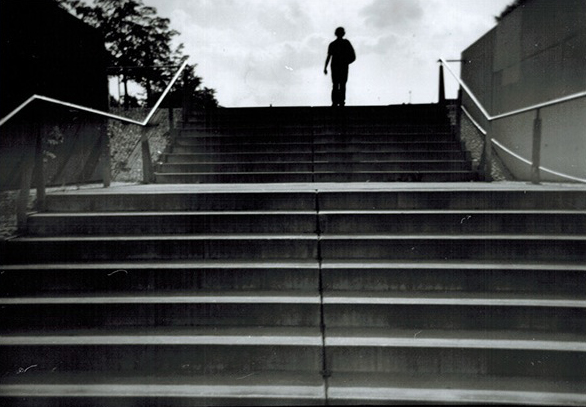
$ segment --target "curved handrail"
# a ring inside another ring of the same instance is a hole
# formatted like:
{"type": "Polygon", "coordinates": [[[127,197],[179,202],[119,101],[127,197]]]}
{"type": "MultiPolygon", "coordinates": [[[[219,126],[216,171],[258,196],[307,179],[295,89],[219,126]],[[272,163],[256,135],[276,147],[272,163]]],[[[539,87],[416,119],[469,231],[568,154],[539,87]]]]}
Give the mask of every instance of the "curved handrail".
{"type": "MultiPolygon", "coordinates": [[[[529,165],[534,165],[531,161],[519,155],[503,145],[494,138],[490,138],[491,143],[495,145],[505,152],[522,162],[529,165]]],[[[579,178],[555,171],[539,165],[539,169],[543,171],[548,173],[575,181],[579,182],[586,183],[586,179],[579,178]]],[[[473,124],[483,135],[487,135],[487,131],[480,126],[468,111],[465,107],[461,106],[462,110],[473,124]]]]}
{"type": "MultiPolygon", "coordinates": [[[[497,120],[512,116],[547,107],[578,99],[586,96],[586,91],[583,91],[527,107],[496,115],[491,116],[471,90],[452,70],[443,57],[438,62],[447,69],[465,91],[476,106],[487,120],[490,123],[497,120]]],[[[483,128],[478,123],[466,109],[462,106],[463,111],[473,124],[486,138],[487,142],[493,143],[505,152],[517,159],[532,166],[535,164],[532,161],[528,160],[512,151],[504,146],[495,139],[488,135],[488,131],[483,128]]],[[[579,178],[543,167],[537,164],[535,168],[554,175],[574,181],[586,183],[586,179],[579,178]]]]}
{"type": "Polygon", "coordinates": [[[462,111],[463,111],[476,128],[484,135],[486,136],[488,132],[476,121],[464,106],[461,106],[462,111]]]}
{"type": "MultiPolygon", "coordinates": [[[[533,164],[532,162],[515,153],[493,138],[491,138],[491,142],[504,151],[510,155],[525,163],[529,165],[533,164]]],[[[555,171],[539,165],[539,169],[545,172],[558,176],[582,183],[586,183],[586,179],[579,178],[555,171]]]]}
{"type": "Polygon", "coordinates": [[[4,125],[8,121],[35,100],[40,100],[51,103],[73,108],[106,117],[124,122],[141,126],[147,126],[158,108],[187,65],[187,61],[184,61],[151,110],[143,122],[116,115],[106,112],[84,106],[67,102],[41,95],[33,95],[3,118],[0,121],[0,126],[4,125]]]}

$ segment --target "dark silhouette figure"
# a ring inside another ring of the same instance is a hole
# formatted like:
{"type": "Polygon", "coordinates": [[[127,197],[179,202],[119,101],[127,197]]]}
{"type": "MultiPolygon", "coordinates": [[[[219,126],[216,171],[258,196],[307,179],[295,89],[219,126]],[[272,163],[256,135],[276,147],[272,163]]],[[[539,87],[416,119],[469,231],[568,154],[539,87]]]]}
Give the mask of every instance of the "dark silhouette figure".
{"type": "Polygon", "coordinates": [[[355,52],[350,42],[346,39],[344,39],[345,31],[343,27],[338,27],[335,32],[337,39],[329,44],[327,58],[325,63],[324,74],[328,73],[327,68],[331,59],[331,66],[333,87],[332,92],[332,106],[344,106],[345,102],[346,84],[348,77],[349,64],[355,61],[356,57],[355,52]]]}

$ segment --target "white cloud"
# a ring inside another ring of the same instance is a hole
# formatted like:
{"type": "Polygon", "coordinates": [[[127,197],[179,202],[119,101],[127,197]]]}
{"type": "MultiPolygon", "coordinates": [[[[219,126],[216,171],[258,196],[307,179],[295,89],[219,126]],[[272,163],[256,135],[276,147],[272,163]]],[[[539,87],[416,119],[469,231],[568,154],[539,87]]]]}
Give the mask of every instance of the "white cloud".
{"type": "Polygon", "coordinates": [[[363,9],[360,14],[365,17],[365,24],[372,25],[377,28],[388,30],[395,32],[415,24],[422,19],[424,12],[421,4],[421,0],[374,0],[373,3],[363,9]]]}
{"type": "Polygon", "coordinates": [[[335,27],[343,26],[357,53],[357,61],[351,66],[348,87],[348,105],[384,104],[408,102],[410,90],[413,103],[433,102],[437,97],[437,61],[439,57],[457,58],[466,47],[474,42],[494,25],[494,17],[513,0],[143,0],[145,4],[155,6],[161,16],[170,18],[172,27],[182,33],[177,41],[185,43],[185,51],[198,66],[196,73],[203,78],[204,85],[216,89],[219,102],[225,106],[310,105],[329,105],[331,80],[322,73],[328,43],[333,40],[335,27]]]}

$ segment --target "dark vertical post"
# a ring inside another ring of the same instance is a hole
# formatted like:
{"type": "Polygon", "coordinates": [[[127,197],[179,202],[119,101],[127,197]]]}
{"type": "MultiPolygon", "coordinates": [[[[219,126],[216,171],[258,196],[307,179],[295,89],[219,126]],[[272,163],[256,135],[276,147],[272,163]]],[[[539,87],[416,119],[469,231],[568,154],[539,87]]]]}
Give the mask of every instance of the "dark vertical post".
{"type": "Polygon", "coordinates": [[[532,149],[531,181],[534,184],[540,184],[540,169],[541,149],[542,127],[542,121],[540,115],[540,109],[536,109],[536,116],[534,120],[533,132],[532,149]]]}
{"type": "Polygon", "coordinates": [[[147,126],[141,126],[141,147],[142,153],[143,175],[143,183],[147,184],[154,182],[154,173],[151,158],[150,148],[149,146],[147,134],[148,128],[147,126]]]}
{"type": "Polygon", "coordinates": [[[168,109],[169,130],[169,133],[173,138],[175,129],[174,126],[174,115],[172,103],[170,101],[170,105],[168,109]]]}
{"type": "Polygon", "coordinates": [[[438,103],[445,106],[446,102],[445,91],[444,72],[444,68],[442,63],[440,63],[439,70],[439,92],[438,103]]]}
{"type": "MultiPolygon", "coordinates": [[[[45,131],[46,126],[43,122],[36,124],[34,131],[36,136],[35,149],[35,158],[34,171],[35,177],[34,181],[37,189],[36,206],[37,211],[44,211],[45,209],[46,198],[45,179],[45,172],[43,148],[43,138],[45,134],[44,129],[45,131]]],[[[44,121],[41,113],[40,115],[41,121],[44,121]]]]}
{"type": "Polygon", "coordinates": [[[103,184],[104,188],[108,188],[111,183],[111,165],[110,142],[107,127],[107,119],[100,119],[99,130],[99,135],[102,141],[101,144],[102,172],[103,184]]]}
{"type": "Polygon", "coordinates": [[[459,129],[461,126],[462,109],[463,101],[463,94],[461,86],[458,90],[457,102],[456,117],[456,122],[459,129]]]}
{"type": "Polygon", "coordinates": [[[19,130],[23,143],[23,152],[21,170],[20,187],[16,205],[17,227],[19,232],[25,232],[27,224],[27,210],[35,162],[35,157],[36,143],[31,140],[34,135],[33,131],[34,127],[29,122],[21,125],[19,130]]]}
{"type": "Polygon", "coordinates": [[[183,105],[182,118],[184,125],[184,127],[188,120],[190,107],[190,93],[188,72],[186,68],[183,72],[183,105]]]}
{"type": "Polygon", "coordinates": [[[484,148],[482,160],[483,162],[481,167],[484,179],[487,182],[492,182],[492,143],[491,139],[492,131],[492,121],[488,121],[486,132],[484,139],[484,148]]]}

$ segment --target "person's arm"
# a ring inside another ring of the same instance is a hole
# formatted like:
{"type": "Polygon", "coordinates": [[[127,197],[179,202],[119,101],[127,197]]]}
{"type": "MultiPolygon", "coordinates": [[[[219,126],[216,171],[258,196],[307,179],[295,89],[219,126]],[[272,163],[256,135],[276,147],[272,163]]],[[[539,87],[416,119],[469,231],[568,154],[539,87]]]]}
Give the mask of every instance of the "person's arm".
{"type": "Polygon", "coordinates": [[[326,76],[328,73],[327,68],[331,58],[331,54],[328,53],[328,55],[325,62],[324,73],[326,76]]]}

